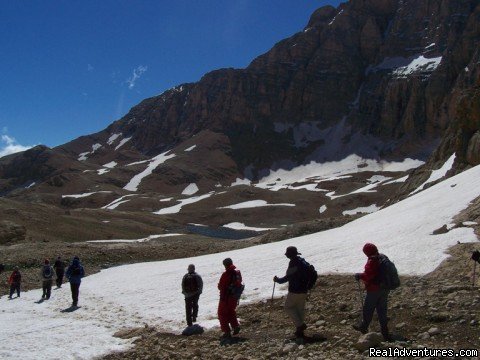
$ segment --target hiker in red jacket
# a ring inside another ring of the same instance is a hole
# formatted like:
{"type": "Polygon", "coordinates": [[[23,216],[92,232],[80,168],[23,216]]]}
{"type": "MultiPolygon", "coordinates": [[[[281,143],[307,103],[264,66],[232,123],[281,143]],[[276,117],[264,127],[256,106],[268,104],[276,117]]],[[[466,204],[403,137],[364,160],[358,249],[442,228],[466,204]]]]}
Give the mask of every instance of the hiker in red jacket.
{"type": "Polygon", "coordinates": [[[235,297],[231,292],[232,287],[237,282],[242,282],[240,271],[233,265],[232,259],[227,258],[223,260],[223,264],[226,270],[222,275],[218,284],[218,288],[220,291],[220,297],[218,309],[218,316],[223,334],[222,338],[226,339],[231,337],[231,327],[233,330],[233,335],[239,334],[240,328],[236,313],[236,309],[238,300],[235,297]]]}
{"type": "Polygon", "coordinates": [[[10,288],[9,299],[12,299],[12,297],[15,291],[17,293],[17,297],[21,297],[20,296],[21,274],[18,267],[16,266],[13,271],[9,278],[8,283],[10,284],[10,288]]]}
{"type": "Polygon", "coordinates": [[[389,342],[390,338],[387,323],[388,323],[387,314],[388,300],[389,290],[381,288],[379,283],[380,273],[380,266],[379,253],[377,248],[374,244],[368,243],[363,246],[363,252],[368,258],[367,262],[364,269],[364,272],[355,274],[355,278],[357,281],[361,280],[365,283],[366,295],[363,308],[363,321],[358,325],[354,325],[353,328],[364,334],[368,332],[368,328],[372,319],[374,312],[376,309],[381,329],[381,332],[385,340],[389,342]]]}

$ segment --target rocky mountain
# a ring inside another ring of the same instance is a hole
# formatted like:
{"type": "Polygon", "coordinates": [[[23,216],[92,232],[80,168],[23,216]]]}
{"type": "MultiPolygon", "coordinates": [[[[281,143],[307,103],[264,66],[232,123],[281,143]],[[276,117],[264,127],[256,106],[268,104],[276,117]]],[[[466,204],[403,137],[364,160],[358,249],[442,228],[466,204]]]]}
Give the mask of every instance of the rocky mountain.
{"type": "Polygon", "coordinates": [[[326,6],[314,12],[304,30],[276,44],[271,50],[257,58],[245,69],[220,69],[206,74],[199,82],[180,85],[133,107],[125,116],[98,133],[81,137],[54,149],[39,147],[0,159],[0,194],[16,201],[39,202],[61,207],[172,213],[161,209],[191,204],[179,213],[185,214],[185,222],[199,222],[217,226],[240,219],[267,226],[328,216],[343,216],[345,211],[382,206],[386,201],[407,195],[428,179],[433,169],[439,169],[455,151],[456,155],[450,174],[480,163],[479,77],[480,5],[478,0],[352,0],[337,7],[326,6]],[[254,211],[230,216],[220,209],[237,203],[260,200],[291,204],[296,200],[296,217],[285,205],[273,222],[270,207],[260,215],[254,211]],[[414,171],[406,182],[405,172],[426,162],[425,166],[414,171]]]}

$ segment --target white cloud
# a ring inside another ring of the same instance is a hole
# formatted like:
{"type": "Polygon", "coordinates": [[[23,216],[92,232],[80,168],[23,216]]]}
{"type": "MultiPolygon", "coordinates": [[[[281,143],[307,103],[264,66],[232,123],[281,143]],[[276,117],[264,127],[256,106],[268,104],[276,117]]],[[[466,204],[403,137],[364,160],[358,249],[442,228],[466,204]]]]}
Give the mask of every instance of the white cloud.
{"type": "Polygon", "coordinates": [[[133,72],[132,76],[128,79],[126,81],[127,84],[129,89],[133,89],[135,86],[136,81],[141,77],[143,73],[145,73],[148,69],[148,67],[147,66],[139,65],[138,67],[133,70],[133,72]]]}
{"type": "Polygon", "coordinates": [[[0,158],[11,154],[27,150],[31,148],[33,146],[24,146],[20,144],[18,144],[16,140],[13,138],[7,135],[1,135],[0,142],[0,158]]]}

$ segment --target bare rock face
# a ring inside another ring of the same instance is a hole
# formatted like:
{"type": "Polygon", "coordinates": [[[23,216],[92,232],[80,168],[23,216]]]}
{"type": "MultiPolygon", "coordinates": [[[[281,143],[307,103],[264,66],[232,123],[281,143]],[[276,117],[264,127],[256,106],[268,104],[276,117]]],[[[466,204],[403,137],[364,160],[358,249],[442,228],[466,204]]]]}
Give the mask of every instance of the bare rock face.
{"type": "MultiPolygon", "coordinates": [[[[245,69],[220,69],[206,74],[199,82],[180,85],[158,96],[146,99],[132,109],[122,118],[98,133],[82,137],[52,150],[37,151],[35,159],[20,155],[0,163],[0,191],[6,193],[34,179],[48,180],[53,192],[60,187],[68,190],[70,180],[58,176],[70,171],[86,171],[112,161],[124,163],[147,159],[169,150],[182,148],[183,144],[192,144],[195,135],[206,131],[223,138],[225,146],[215,149],[218,169],[208,169],[216,181],[226,182],[238,175],[256,179],[263,170],[294,164],[338,160],[354,153],[363,157],[399,160],[408,157],[427,161],[427,168],[447,158],[450,149],[456,148],[458,163],[465,167],[478,163],[478,113],[478,83],[480,4],[475,0],[352,0],[337,7],[322,7],[313,13],[305,29],[278,43],[268,52],[258,57],[245,69]],[[125,142],[121,146],[114,136],[120,136],[125,142]],[[15,170],[23,168],[21,177],[15,170]],[[43,157],[51,151],[47,161],[43,157]]],[[[161,178],[173,173],[177,183],[206,177],[202,167],[191,167],[186,157],[168,171],[161,169],[153,175],[163,184],[169,181],[161,178]]],[[[129,176],[128,172],[112,171],[120,183],[129,176]]],[[[198,145],[209,137],[199,137],[196,141],[198,145]]],[[[154,190],[158,186],[153,182],[148,187],[154,190]]],[[[83,174],[74,181],[82,181],[83,174]]]]}

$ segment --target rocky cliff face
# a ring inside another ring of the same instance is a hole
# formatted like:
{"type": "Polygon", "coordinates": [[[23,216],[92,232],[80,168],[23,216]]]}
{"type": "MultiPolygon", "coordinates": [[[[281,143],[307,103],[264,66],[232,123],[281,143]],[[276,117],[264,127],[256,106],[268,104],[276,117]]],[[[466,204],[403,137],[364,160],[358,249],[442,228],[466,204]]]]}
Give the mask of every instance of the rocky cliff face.
{"type": "MultiPolygon", "coordinates": [[[[64,156],[96,166],[112,161],[123,162],[148,158],[179,146],[196,134],[206,130],[225,138],[229,149],[224,153],[238,173],[253,178],[261,176],[265,169],[292,166],[296,164],[337,160],[354,153],[363,157],[392,160],[408,157],[427,160],[441,141],[441,146],[433,158],[441,158],[452,143],[464,153],[465,162],[471,164],[478,162],[478,80],[479,0],[352,0],[335,8],[328,6],[315,11],[304,30],[278,43],[268,52],[258,57],[245,69],[222,69],[206,74],[199,82],[178,86],[158,96],[144,100],[121,119],[99,133],[80,138],[53,150],[64,156]]],[[[223,179],[231,179],[233,174],[230,169],[223,179]]]]}

